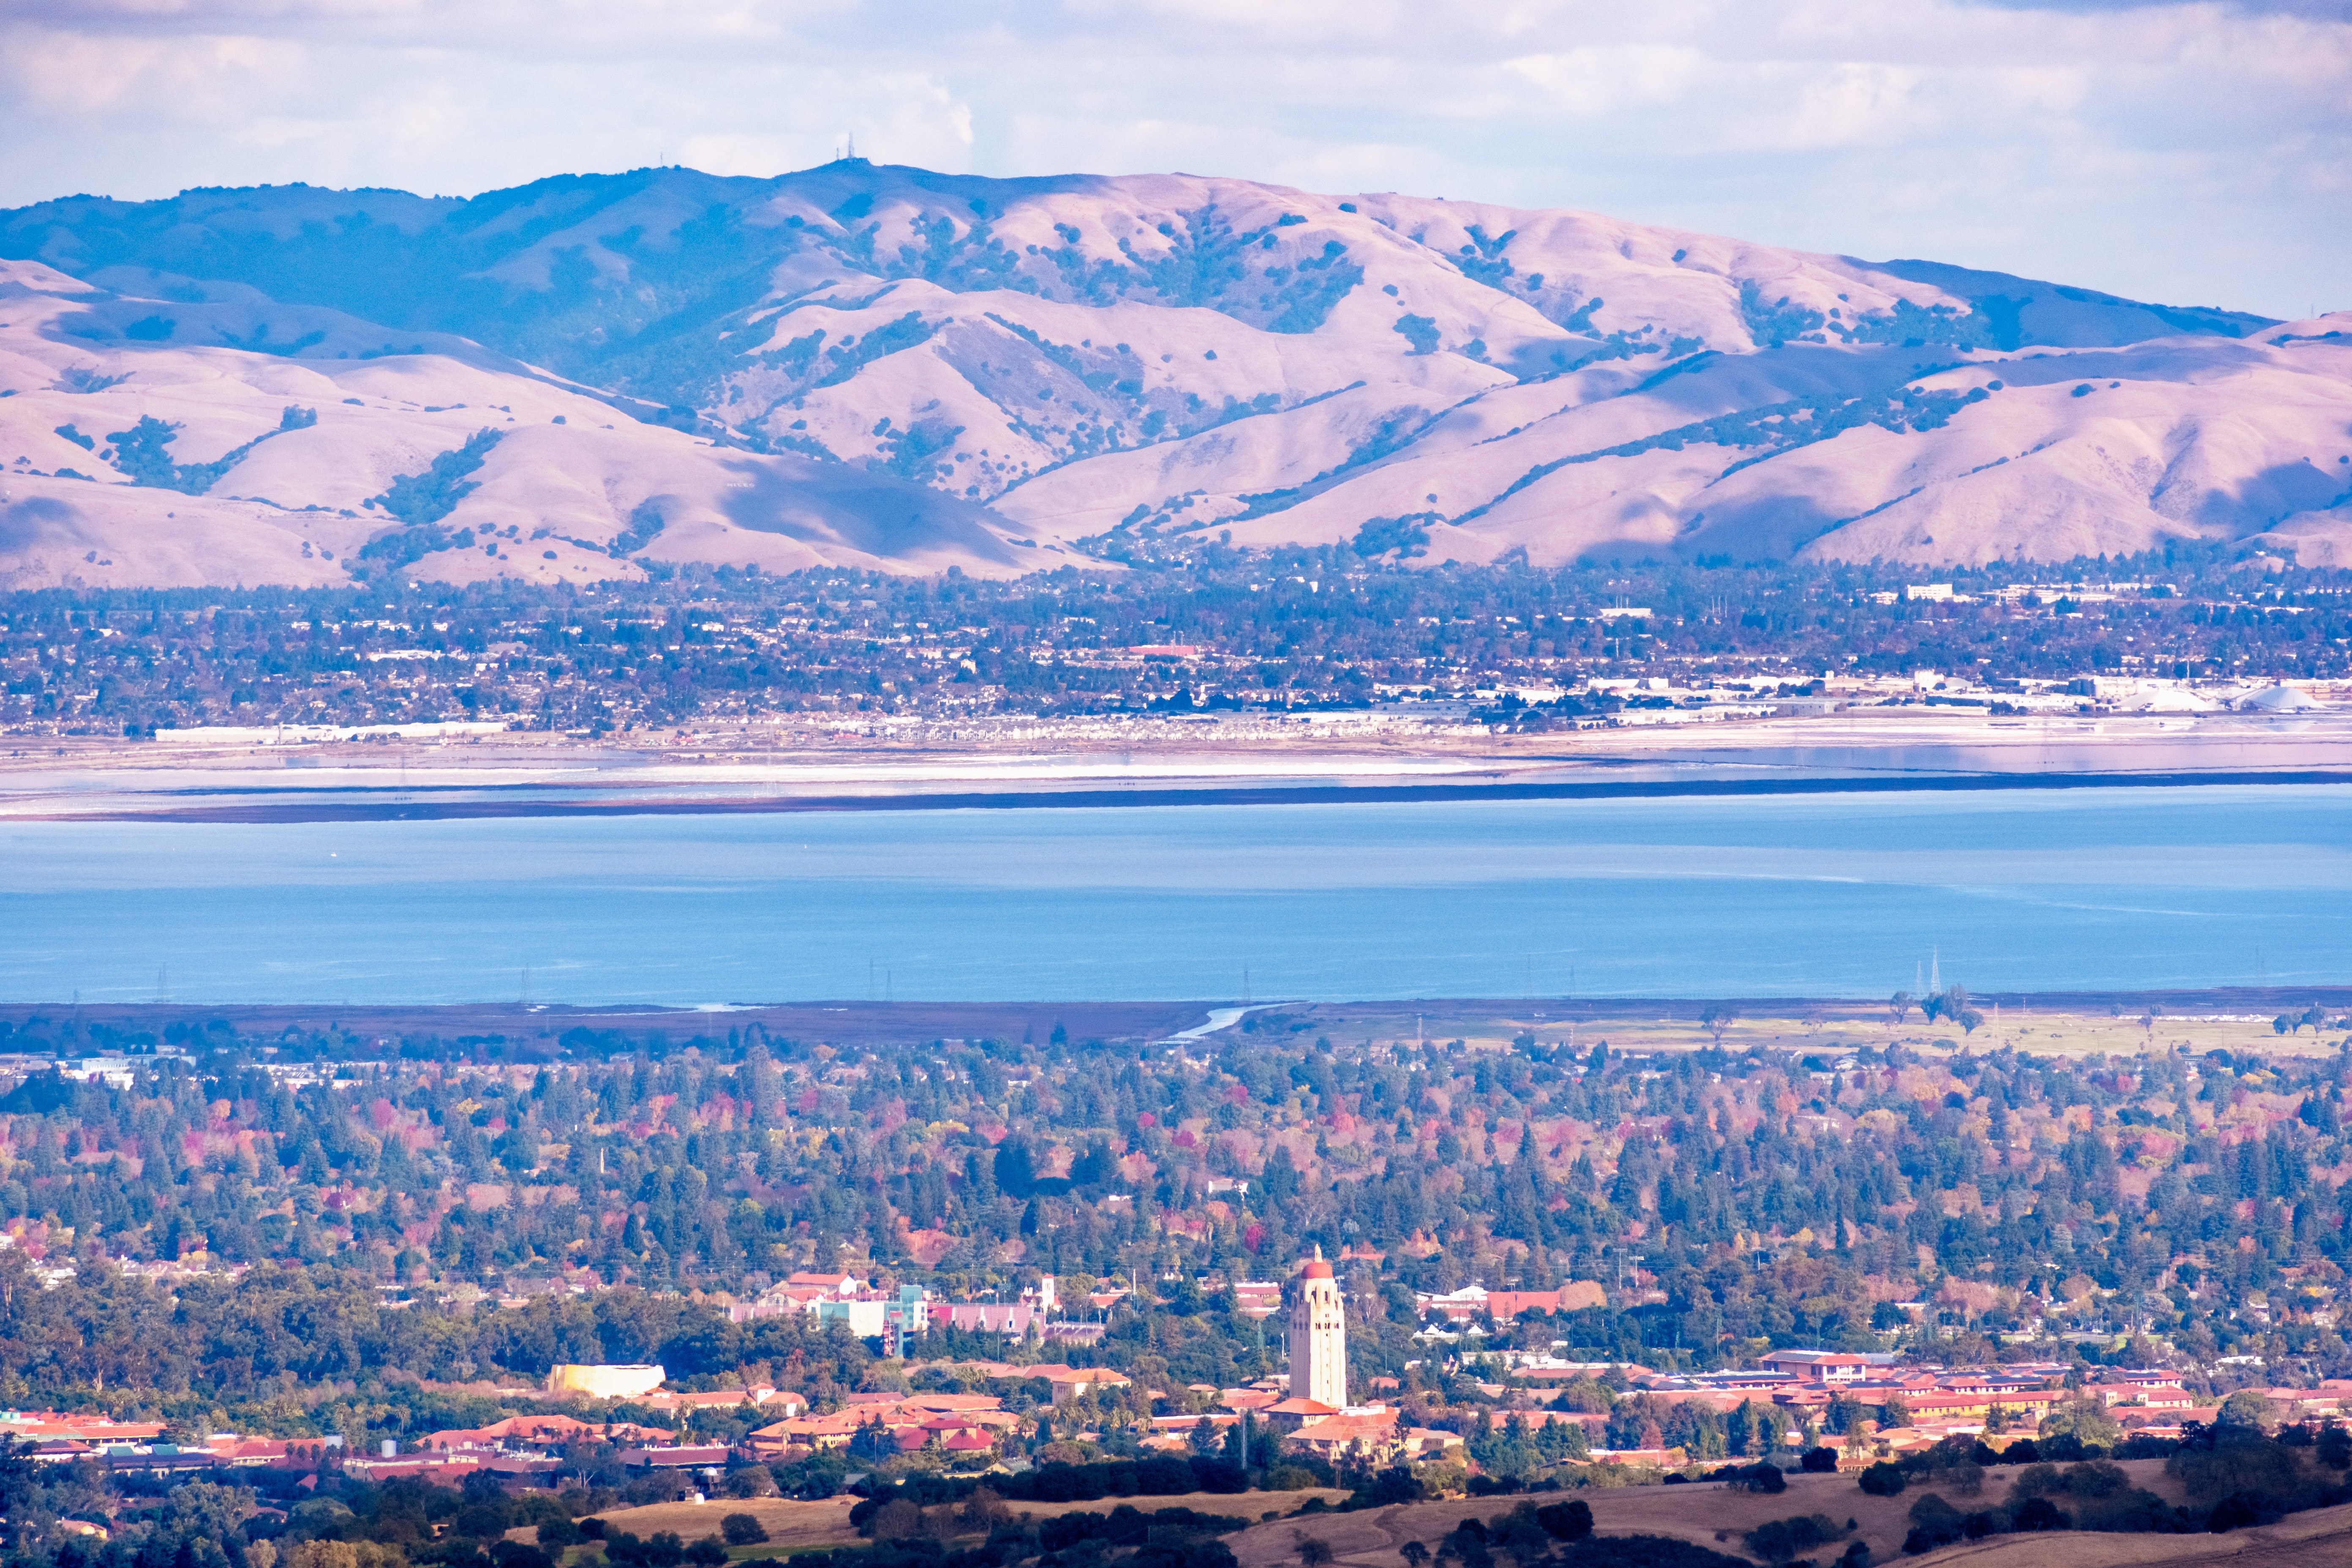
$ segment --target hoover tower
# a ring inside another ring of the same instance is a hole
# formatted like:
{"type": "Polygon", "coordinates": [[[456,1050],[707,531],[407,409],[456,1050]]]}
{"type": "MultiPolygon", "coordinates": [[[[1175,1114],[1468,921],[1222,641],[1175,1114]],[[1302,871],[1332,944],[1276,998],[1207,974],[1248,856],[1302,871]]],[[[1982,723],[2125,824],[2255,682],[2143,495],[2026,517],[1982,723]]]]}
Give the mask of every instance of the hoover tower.
{"type": "Polygon", "coordinates": [[[1290,1393],[1293,1398],[1307,1398],[1337,1409],[1348,1406],[1344,1307],[1331,1265],[1323,1258],[1318,1246],[1315,1258],[1305,1265],[1298,1291],[1289,1316],[1290,1393]]]}

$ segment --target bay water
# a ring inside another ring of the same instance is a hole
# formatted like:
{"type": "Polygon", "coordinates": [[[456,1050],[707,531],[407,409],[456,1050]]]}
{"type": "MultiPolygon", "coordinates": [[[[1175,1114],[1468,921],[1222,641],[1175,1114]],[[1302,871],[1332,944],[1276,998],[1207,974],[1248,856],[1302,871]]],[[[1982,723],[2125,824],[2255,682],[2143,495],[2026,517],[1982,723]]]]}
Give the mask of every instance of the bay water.
{"type": "Polygon", "coordinates": [[[942,810],[245,825],[123,821],[6,823],[0,840],[0,1000],[416,1004],[494,1001],[683,1005],[857,999],[1391,999],[1422,996],[1873,996],[1911,987],[1928,963],[1976,992],[2347,984],[2352,972],[2352,789],[2254,785],[1965,794],[942,810]]]}

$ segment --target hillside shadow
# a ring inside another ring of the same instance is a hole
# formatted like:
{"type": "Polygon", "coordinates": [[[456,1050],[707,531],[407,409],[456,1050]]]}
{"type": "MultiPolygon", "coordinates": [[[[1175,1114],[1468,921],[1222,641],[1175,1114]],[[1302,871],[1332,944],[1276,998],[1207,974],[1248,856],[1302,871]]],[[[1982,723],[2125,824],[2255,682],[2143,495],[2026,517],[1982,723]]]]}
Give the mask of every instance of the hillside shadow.
{"type": "Polygon", "coordinates": [[[884,559],[905,559],[920,553],[960,551],[994,564],[1016,564],[1020,557],[995,530],[1003,521],[987,508],[914,484],[847,466],[787,457],[727,463],[740,482],[728,492],[721,509],[735,526],[815,543],[836,543],[884,559]]]}

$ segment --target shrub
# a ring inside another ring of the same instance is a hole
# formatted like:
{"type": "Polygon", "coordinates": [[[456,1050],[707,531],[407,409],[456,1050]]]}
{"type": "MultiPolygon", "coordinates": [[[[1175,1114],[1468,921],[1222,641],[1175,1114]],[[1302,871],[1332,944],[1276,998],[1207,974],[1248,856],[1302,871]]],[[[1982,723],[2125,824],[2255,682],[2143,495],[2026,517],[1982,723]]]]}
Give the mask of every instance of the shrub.
{"type": "Polygon", "coordinates": [[[2179,1448],[2180,1444],[2173,1438],[2150,1436],[2142,1432],[2130,1434],[2114,1452],[2114,1457],[2124,1459],[2166,1458],[2179,1448]]]}
{"type": "Polygon", "coordinates": [[[724,1477],[723,1489],[726,1496],[734,1499],[747,1499],[779,1496],[779,1487],[769,1470],[765,1466],[745,1465],[731,1470],[724,1477]]]}
{"type": "Polygon", "coordinates": [[[2171,1506],[2153,1493],[2140,1489],[2130,1489],[2116,1494],[2081,1504],[2076,1510],[2075,1527],[2088,1531],[2124,1533],[2167,1532],[2185,1528],[2183,1511],[2171,1506]]]}
{"type": "Polygon", "coordinates": [[[2021,1532],[2063,1530],[2070,1528],[2071,1521],[2047,1497],[2030,1497],[2015,1501],[2011,1511],[2011,1529],[2021,1532]]]}
{"type": "Polygon", "coordinates": [[[877,1510],[866,1522],[866,1532],[875,1542],[883,1542],[906,1539],[920,1534],[923,1527],[921,1509],[908,1498],[893,1498],[877,1510]]]}
{"type": "Polygon", "coordinates": [[[1009,1512],[1000,1496],[988,1486],[976,1488],[965,1500],[953,1516],[958,1526],[966,1531],[992,1531],[997,1524],[1009,1517],[1009,1512]]]}
{"type": "Polygon", "coordinates": [[[2064,1476],[2065,1489],[2071,1495],[2081,1498],[2105,1498],[2130,1489],[2130,1477],[2116,1464],[2105,1461],[2091,1461],[2072,1466],[2064,1476]]]}
{"type": "Polygon", "coordinates": [[[1726,1484],[1734,1489],[1755,1493],[1776,1494],[1786,1490],[1786,1478],[1778,1467],[1767,1462],[1760,1462],[1731,1471],[1726,1478],[1726,1484]]]}
{"type": "Polygon", "coordinates": [[[673,1568],[690,1560],[688,1551],[676,1532],[659,1531],[642,1541],[631,1532],[607,1532],[604,1538],[606,1561],[622,1568],[673,1568]]]}
{"type": "Polygon", "coordinates": [[[842,1450],[824,1448],[797,1460],[770,1465],[769,1473],[781,1493],[786,1497],[815,1500],[835,1496],[847,1472],[848,1458],[842,1450]]]}
{"type": "Polygon", "coordinates": [[[1883,1461],[1869,1466],[1861,1473],[1858,1482],[1861,1489],[1868,1495],[1888,1497],[1899,1495],[1907,1484],[1906,1476],[1898,1465],[1883,1461]]]}
{"type": "Polygon", "coordinates": [[[1589,1504],[1580,1500],[1569,1502],[1546,1505],[1538,1509],[1535,1514],[1536,1521],[1553,1539],[1567,1542],[1580,1541],[1591,1536],[1593,1527],[1593,1517],[1589,1504]]]}
{"type": "Polygon", "coordinates": [[[1801,1468],[1807,1473],[1834,1473],[1838,1467],[1838,1456],[1835,1450],[1825,1447],[1817,1447],[1805,1451],[1801,1459],[1801,1468]]]}
{"type": "Polygon", "coordinates": [[[1940,1494],[1927,1493],[1916,1500],[1909,1510],[1912,1530],[1906,1540],[1906,1552],[1922,1552],[1959,1540],[1965,1532],[1964,1518],[1940,1494]],[[1925,1545],[1913,1545],[1914,1541],[1925,1541],[1925,1545]]]}
{"type": "MultiPolygon", "coordinates": [[[[1420,1500],[1431,1494],[1423,1478],[1408,1466],[1393,1466],[1360,1483],[1349,1504],[1353,1507],[1377,1507],[1420,1500]]],[[[1277,1467],[1268,1477],[1267,1489],[1301,1489],[1305,1487],[1326,1484],[1312,1468],[1294,1464],[1277,1467]],[[1307,1479],[1291,1486],[1276,1483],[1275,1477],[1295,1477],[1304,1475],[1307,1479]]]]}
{"type": "Polygon", "coordinates": [[[2104,1532],[2161,1532],[2181,1528],[2180,1513],[2150,1492],[2132,1487],[2127,1473],[2110,1462],[2094,1461],[2074,1465],[2063,1471],[2045,1462],[2023,1468],[2013,1483],[2009,1509],[2012,1528],[2021,1531],[2074,1528],[2104,1532]],[[2070,1496],[2077,1504],[2071,1520],[2051,1499],[2070,1496]]]}
{"type": "Polygon", "coordinates": [[[2331,1417],[2321,1426],[2315,1439],[2315,1454],[2320,1463],[2339,1470],[2352,1467],[2352,1432],[2331,1417]]]}
{"type": "Polygon", "coordinates": [[[1642,1535],[1590,1537],[1567,1548],[1559,1559],[1563,1568],[1750,1568],[1743,1560],[1674,1538],[1642,1535]]]}
{"type": "Polygon", "coordinates": [[[542,1548],[552,1552],[581,1544],[589,1538],[579,1523],[568,1519],[544,1521],[537,1526],[536,1539],[542,1548]]]}
{"type": "Polygon", "coordinates": [[[2055,1465],[2039,1462],[2021,1470],[2012,1482],[2012,1497],[2038,1497],[2062,1492],[2066,1489],[2066,1481],[2055,1465]]]}
{"type": "Polygon", "coordinates": [[[1981,1493],[1985,1468],[1972,1460],[1964,1459],[1958,1463],[1941,1468],[1931,1473],[1936,1484],[1961,1496],[1973,1497],[1981,1493]]]}
{"type": "Polygon", "coordinates": [[[2185,1448],[2167,1461],[2167,1473],[2177,1479],[2193,1501],[2203,1502],[2237,1494],[2284,1497],[2294,1490],[2297,1479],[2292,1458],[2285,1451],[2256,1436],[2222,1433],[2210,1447],[2185,1448]]]}
{"type": "Polygon", "coordinates": [[[1774,1563],[1788,1563],[1804,1552],[1843,1538],[1847,1532],[1824,1515],[1815,1514],[1771,1521],[1750,1530],[1743,1537],[1743,1545],[1749,1553],[1774,1563]]]}
{"type": "Polygon", "coordinates": [[[2074,1399],[2053,1411],[2040,1422],[2039,1436],[2046,1439],[2072,1438],[2079,1447],[2078,1451],[2054,1456],[2049,1443],[2042,1444],[2042,1457],[2085,1458],[2089,1449],[2108,1449],[2121,1440],[2121,1427],[2108,1409],[2095,1398],[2074,1399]]]}
{"type": "Polygon", "coordinates": [[[1465,1568],[1492,1568],[1493,1559],[1487,1542],[1487,1533],[1482,1522],[1475,1519],[1465,1519],[1442,1540],[1439,1553],[1441,1560],[1449,1557],[1455,1559],[1465,1568]]]}
{"type": "Polygon", "coordinates": [[[1549,1549],[1552,1538],[1539,1524],[1533,1504],[1522,1503],[1496,1523],[1491,1534],[1491,1545],[1517,1562],[1523,1563],[1539,1561],[1549,1549]]]}
{"type": "Polygon", "coordinates": [[[728,1545],[745,1546],[765,1543],[770,1536],[754,1515],[736,1511],[726,1515],[720,1521],[721,1534],[728,1545]]]}
{"type": "Polygon", "coordinates": [[[1974,1438],[1965,1436],[1952,1436],[1927,1448],[1906,1454],[1898,1462],[1906,1474],[1916,1478],[1923,1474],[1948,1475],[1959,1468],[1970,1465],[1981,1466],[1997,1461],[1991,1450],[1974,1438]]]}
{"type": "Polygon", "coordinates": [[[2275,1419],[2275,1406],[2263,1395],[2252,1390],[2242,1390],[2229,1395],[2221,1406],[2216,1419],[2219,1426],[2257,1430],[2275,1419]]]}
{"type": "Polygon", "coordinates": [[[1279,1465],[1269,1470],[1265,1479],[1265,1489],[1278,1491],[1298,1491],[1309,1489],[1316,1485],[1316,1479],[1312,1471],[1295,1465],[1279,1465]]]}
{"type": "Polygon", "coordinates": [[[2235,1529],[2249,1527],[2261,1522],[2264,1510],[2255,1494],[2236,1491],[2215,1503],[2209,1516],[2208,1528],[2211,1533],[2223,1533],[2235,1529]]]}
{"type": "Polygon", "coordinates": [[[1198,1489],[1217,1494],[1233,1494],[1247,1491],[1249,1483],[1246,1472],[1239,1465],[1224,1460],[1195,1459],[1192,1467],[1198,1489]]]}

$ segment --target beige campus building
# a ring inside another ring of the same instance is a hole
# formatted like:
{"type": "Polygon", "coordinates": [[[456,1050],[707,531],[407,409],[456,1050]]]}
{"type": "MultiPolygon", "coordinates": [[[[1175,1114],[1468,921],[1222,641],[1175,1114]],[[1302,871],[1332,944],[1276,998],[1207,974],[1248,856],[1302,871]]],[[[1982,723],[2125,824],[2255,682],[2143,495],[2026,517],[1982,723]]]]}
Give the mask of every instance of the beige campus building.
{"type": "Polygon", "coordinates": [[[577,1394],[598,1398],[631,1398],[646,1394],[661,1387],[667,1373],[661,1364],[557,1364],[551,1367],[546,1381],[546,1390],[551,1395],[577,1394]]]}

